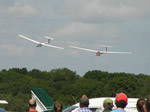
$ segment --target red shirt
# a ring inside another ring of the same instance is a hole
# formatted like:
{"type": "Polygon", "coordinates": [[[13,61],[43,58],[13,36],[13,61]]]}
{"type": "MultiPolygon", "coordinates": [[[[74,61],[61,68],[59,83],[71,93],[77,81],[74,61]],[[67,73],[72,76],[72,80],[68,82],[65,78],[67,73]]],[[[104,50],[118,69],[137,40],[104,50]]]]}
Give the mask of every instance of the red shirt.
{"type": "Polygon", "coordinates": [[[30,110],[27,112],[39,112],[35,110],[34,110],[30,110]]]}

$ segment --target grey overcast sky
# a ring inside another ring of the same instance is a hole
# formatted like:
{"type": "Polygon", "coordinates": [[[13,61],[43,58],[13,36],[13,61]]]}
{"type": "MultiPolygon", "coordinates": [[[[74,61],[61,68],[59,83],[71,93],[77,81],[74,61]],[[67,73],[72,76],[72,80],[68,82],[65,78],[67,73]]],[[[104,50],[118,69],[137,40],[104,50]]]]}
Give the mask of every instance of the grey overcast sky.
{"type": "Polygon", "coordinates": [[[21,68],[27,68],[28,70],[37,69],[44,71],[49,71],[53,69],[61,68],[65,67],[75,72],[80,75],[83,75],[90,70],[98,70],[110,72],[112,73],[117,72],[121,72],[138,74],[140,73],[150,75],[150,50],[149,52],[150,44],[150,0],[1,0],[0,3],[0,61],[0,69],[8,69],[16,67],[21,68]],[[76,46],[98,50],[104,50],[100,45],[109,45],[114,46],[108,50],[115,51],[133,51],[135,54],[104,54],[100,56],[96,56],[94,52],[82,51],[75,49],[69,48],[68,45],[76,46]],[[37,48],[36,44],[22,38],[18,37],[19,34],[30,37],[35,40],[43,42],[47,41],[43,36],[50,36],[54,38],[54,41],[51,42],[52,45],[60,46],[65,48],[64,50],[54,49],[55,48],[45,47],[37,48]]]}

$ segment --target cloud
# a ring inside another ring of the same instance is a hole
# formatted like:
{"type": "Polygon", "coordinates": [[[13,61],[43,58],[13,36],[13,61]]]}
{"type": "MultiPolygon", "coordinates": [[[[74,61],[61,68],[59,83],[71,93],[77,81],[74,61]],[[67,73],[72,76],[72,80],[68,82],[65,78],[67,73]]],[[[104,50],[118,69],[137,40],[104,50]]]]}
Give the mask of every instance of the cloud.
{"type": "Polygon", "coordinates": [[[23,47],[19,47],[15,45],[11,44],[1,44],[0,47],[0,51],[6,54],[0,54],[3,55],[16,56],[31,56],[32,54],[32,50],[31,49],[27,49],[23,47]]]}
{"type": "Polygon", "coordinates": [[[56,34],[61,35],[72,35],[77,34],[75,35],[79,34],[88,33],[95,31],[96,31],[96,30],[98,26],[99,25],[93,24],[89,24],[77,22],[73,22],[75,23],[68,24],[56,31],[58,32],[55,32],[56,34]]]}
{"type": "Polygon", "coordinates": [[[126,18],[129,17],[139,16],[144,14],[149,13],[150,8],[148,4],[150,4],[150,1],[148,0],[141,0],[143,1],[137,0],[132,1],[130,0],[95,0],[66,0],[63,12],[59,11],[66,16],[68,16],[74,18],[80,18],[84,19],[91,18],[107,18],[109,19],[111,17],[116,18],[122,18],[122,19],[126,17],[126,18]]]}
{"type": "Polygon", "coordinates": [[[39,11],[34,8],[30,5],[27,4],[23,5],[22,4],[17,2],[18,3],[15,3],[12,7],[11,5],[8,9],[8,11],[10,14],[14,14],[16,16],[24,16],[22,17],[30,16],[34,16],[39,14],[39,11]]]}
{"type": "MultiPolygon", "coordinates": [[[[55,36],[60,36],[65,38],[66,40],[73,41],[73,39],[77,41],[88,41],[93,42],[91,41],[95,42],[96,39],[98,41],[96,42],[108,41],[108,40],[112,42],[112,41],[116,41],[116,38],[118,38],[119,32],[119,30],[115,27],[109,26],[105,27],[107,26],[100,24],[91,24],[78,22],[74,22],[69,24],[68,24],[60,28],[55,32],[54,33],[55,36]],[[94,37],[94,41],[93,39],[94,37]]],[[[73,42],[76,43],[78,42],[73,42]]]]}

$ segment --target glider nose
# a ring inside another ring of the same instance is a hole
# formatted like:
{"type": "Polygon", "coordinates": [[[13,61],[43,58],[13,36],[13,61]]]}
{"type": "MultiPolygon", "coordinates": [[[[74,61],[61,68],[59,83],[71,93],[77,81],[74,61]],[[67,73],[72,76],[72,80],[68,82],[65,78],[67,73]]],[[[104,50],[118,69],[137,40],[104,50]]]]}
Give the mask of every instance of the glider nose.
{"type": "Polygon", "coordinates": [[[96,52],[96,56],[100,56],[102,54],[100,52],[96,52]]]}

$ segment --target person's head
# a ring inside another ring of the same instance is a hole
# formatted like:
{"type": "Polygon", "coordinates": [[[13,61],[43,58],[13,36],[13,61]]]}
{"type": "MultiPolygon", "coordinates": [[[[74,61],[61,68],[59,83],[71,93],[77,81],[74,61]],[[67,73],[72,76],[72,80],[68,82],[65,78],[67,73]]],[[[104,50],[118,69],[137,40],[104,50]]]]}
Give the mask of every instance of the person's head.
{"type": "Polygon", "coordinates": [[[105,99],[103,103],[104,110],[105,109],[112,110],[113,106],[113,100],[108,98],[109,99],[105,99]]]}
{"type": "Polygon", "coordinates": [[[62,112],[63,108],[63,104],[61,102],[57,101],[54,103],[54,107],[53,107],[55,112],[62,112]]]}
{"type": "Polygon", "coordinates": [[[89,105],[89,100],[87,96],[86,95],[82,95],[82,97],[80,99],[80,107],[88,107],[89,105]]]}
{"type": "Polygon", "coordinates": [[[36,101],[34,99],[30,99],[28,103],[29,108],[35,109],[36,107],[36,101]]]}
{"type": "Polygon", "coordinates": [[[146,108],[148,112],[150,112],[150,96],[149,94],[146,100],[146,108]]]}
{"type": "Polygon", "coordinates": [[[128,103],[128,98],[126,94],[122,93],[118,93],[115,98],[115,102],[116,106],[124,109],[128,103]]]}
{"type": "Polygon", "coordinates": [[[138,112],[145,112],[145,109],[144,111],[146,103],[146,102],[144,98],[140,98],[137,100],[136,107],[138,112]]]}

